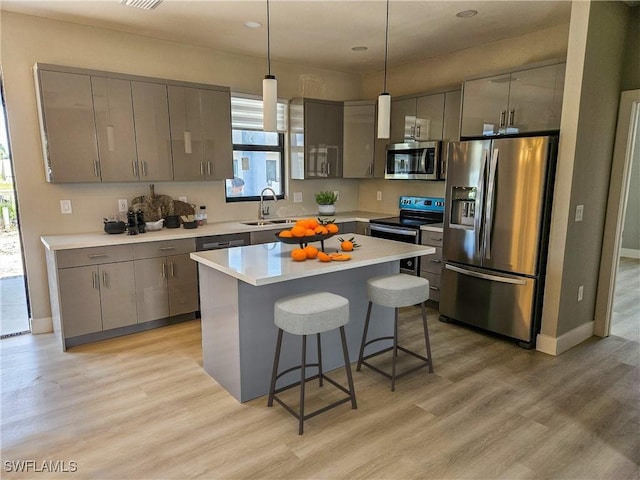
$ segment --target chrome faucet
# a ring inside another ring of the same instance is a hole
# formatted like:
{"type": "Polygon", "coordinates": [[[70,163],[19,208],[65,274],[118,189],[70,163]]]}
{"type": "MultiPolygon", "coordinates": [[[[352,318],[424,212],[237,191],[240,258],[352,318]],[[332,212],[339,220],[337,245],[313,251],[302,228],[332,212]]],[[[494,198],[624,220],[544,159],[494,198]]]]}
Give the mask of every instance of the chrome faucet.
{"type": "Polygon", "coordinates": [[[258,219],[262,221],[265,219],[265,216],[269,215],[269,207],[264,205],[264,193],[269,190],[272,194],[273,200],[277,202],[277,198],[276,193],[271,187],[265,187],[260,194],[260,201],[258,219]]]}

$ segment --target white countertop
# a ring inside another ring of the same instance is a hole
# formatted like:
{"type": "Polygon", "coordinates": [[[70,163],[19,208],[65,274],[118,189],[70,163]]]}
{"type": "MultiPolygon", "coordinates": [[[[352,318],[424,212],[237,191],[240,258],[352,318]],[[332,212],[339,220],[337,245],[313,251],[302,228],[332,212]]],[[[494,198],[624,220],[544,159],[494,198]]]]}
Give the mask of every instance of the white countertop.
{"type": "MultiPolygon", "coordinates": [[[[291,224],[272,224],[260,226],[248,225],[241,222],[250,220],[241,220],[239,221],[209,223],[194,229],[185,229],[181,228],[171,229],[164,228],[158,231],[135,235],[119,234],[108,234],[102,231],[98,232],[79,233],[66,235],[46,235],[41,237],[41,241],[48,250],[61,250],[92,247],[98,247],[159,241],[203,237],[213,235],[231,234],[267,230],[278,230],[286,228],[290,228],[291,224]]],[[[371,219],[389,216],[389,214],[370,212],[356,211],[354,212],[337,213],[331,217],[337,222],[347,222],[354,221],[367,222],[371,219]]],[[[266,220],[276,220],[276,216],[266,220]]],[[[312,217],[312,214],[305,217],[312,217]]]]}
{"type": "MultiPolygon", "coordinates": [[[[201,264],[229,275],[254,286],[259,286],[372,265],[435,253],[434,247],[406,243],[353,234],[346,234],[349,238],[354,237],[360,246],[349,253],[352,259],[344,261],[321,262],[317,259],[298,262],[291,259],[289,252],[298,245],[286,244],[278,242],[191,253],[190,257],[201,264]]],[[[325,251],[329,253],[338,251],[340,234],[325,240],[325,251]]],[[[320,242],[313,242],[314,246],[320,247],[320,242]]]]}

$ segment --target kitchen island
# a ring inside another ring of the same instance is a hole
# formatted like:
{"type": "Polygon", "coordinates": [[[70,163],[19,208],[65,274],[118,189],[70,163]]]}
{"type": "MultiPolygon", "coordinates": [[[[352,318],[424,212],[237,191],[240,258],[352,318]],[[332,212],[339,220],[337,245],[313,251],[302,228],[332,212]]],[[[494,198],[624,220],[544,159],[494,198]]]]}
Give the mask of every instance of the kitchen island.
{"type": "MultiPolygon", "coordinates": [[[[328,291],[348,298],[350,303],[350,322],[345,326],[350,358],[356,361],[367,308],[366,281],[373,276],[399,272],[400,259],[435,253],[433,247],[398,242],[359,235],[350,235],[360,247],[350,253],[351,259],[347,261],[322,262],[315,260],[296,262],[291,259],[290,251],[297,246],[279,242],[192,253],[190,257],[198,263],[200,304],[202,328],[203,365],[204,370],[239,401],[244,402],[268,393],[277,330],[273,321],[273,304],[279,298],[290,295],[316,291],[328,291]]],[[[337,331],[323,334],[323,365],[326,372],[344,365],[337,331]]],[[[380,307],[373,310],[370,336],[391,335],[393,327],[393,310],[380,307]]],[[[281,369],[286,369],[299,363],[301,342],[285,335],[280,361],[281,369]]],[[[324,241],[326,252],[338,251],[338,235],[324,241]]],[[[308,358],[315,358],[315,342],[309,342],[308,358]]]]}

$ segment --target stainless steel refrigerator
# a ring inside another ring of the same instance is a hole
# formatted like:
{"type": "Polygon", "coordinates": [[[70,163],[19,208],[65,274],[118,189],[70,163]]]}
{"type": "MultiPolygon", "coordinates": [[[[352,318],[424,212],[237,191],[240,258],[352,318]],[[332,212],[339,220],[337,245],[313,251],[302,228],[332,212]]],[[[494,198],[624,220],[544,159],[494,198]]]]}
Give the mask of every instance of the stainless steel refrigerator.
{"type": "Polygon", "coordinates": [[[452,319],[517,339],[524,348],[533,348],[540,322],[557,145],[557,136],[545,136],[461,141],[455,144],[449,161],[447,176],[443,255],[444,265],[441,282],[440,312],[443,320],[452,319]]]}

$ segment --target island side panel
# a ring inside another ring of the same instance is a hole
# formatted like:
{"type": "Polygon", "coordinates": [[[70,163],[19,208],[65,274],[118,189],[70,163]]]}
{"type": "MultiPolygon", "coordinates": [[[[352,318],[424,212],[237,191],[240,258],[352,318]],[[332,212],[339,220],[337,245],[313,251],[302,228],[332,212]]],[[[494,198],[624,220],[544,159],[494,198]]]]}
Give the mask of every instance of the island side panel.
{"type": "MultiPolygon", "coordinates": [[[[239,400],[243,402],[268,394],[278,328],[274,324],[274,304],[277,299],[291,295],[321,291],[331,292],[348,298],[350,306],[350,320],[345,329],[351,362],[357,361],[367,308],[366,282],[371,277],[399,272],[399,261],[385,263],[278,283],[256,287],[240,281],[238,293],[239,298],[241,393],[239,400]]],[[[338,330],[322,333],[322,358],[324,371],[328,372],[344,365],[341,343],[338,330]]],[[[378,306],[374,307],[368,338],[393,335],[393,309],[378,306]]],[[[279,371],[301,364],[301,336],[284,334],[279,371]]],[[[307,363],[315,363],[317,359],[316,335],[307,337],[307,363]]],[[[279,387],[299,380],[299,370],[279,379],[279,387]]],[[[383,347],[384,342],[371,347],[370,352],[383,347]]],[[[318,370],[308,369],[308,375],[312,375],[318,370]]]]}
{"type": "Polygon", "coordinates": [[[232,277],[205,266],[199,264],[200,299],[203,367],[210,376],[237,399],[241,398],[240,343],[238,312],[239,301],[238,294],[238,280],[232,277]]]}

